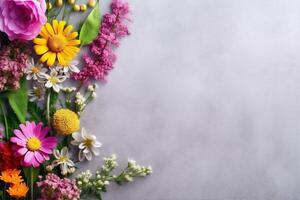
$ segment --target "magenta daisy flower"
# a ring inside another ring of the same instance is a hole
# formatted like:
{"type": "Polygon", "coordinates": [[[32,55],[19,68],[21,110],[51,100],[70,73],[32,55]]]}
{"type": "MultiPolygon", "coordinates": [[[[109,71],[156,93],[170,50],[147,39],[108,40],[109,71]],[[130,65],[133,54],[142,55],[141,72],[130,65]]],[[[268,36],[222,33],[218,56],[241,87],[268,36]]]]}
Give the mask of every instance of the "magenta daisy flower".
{"type": "Polygon", "coordinates": [[[21,157],[21,164],[28,167],[30,166],[37,167],[41,164],[46,160],[49,160],[49,154],[52,154],[53,150],[57,144],[57,137],[46,137],[48,133],[48,127],[43,127],[42,123],[35,124],[35,122],[26,122],[25,124],[21,124],[19,129],[14,129],[14,136],[9,140],[14,143],[13,147],[15,151],[17,157],[21,157]]]}

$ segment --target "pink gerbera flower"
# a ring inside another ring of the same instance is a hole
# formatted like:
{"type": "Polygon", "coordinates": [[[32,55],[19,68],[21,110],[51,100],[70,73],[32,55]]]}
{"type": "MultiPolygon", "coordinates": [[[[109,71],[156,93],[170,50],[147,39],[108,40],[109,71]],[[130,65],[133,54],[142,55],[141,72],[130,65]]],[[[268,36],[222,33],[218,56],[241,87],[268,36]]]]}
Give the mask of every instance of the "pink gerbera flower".
{"type": "Polygon", "coordinates": [[[53,150],[57,144],[57,137],[45,137],[48,133],[48,127],[43,127],[42,123],[35,124],[35,122],[26,122],[25,124],[21,124],[19,129],[14,130],[14,135],[10,140],[14,145],[13,147],[15,151],[17,157],[21,157],[21,164],[28,167],[30,166],[37,167],[41,164],[46,160],[49,160],[49,154],[52,154],[53,150]]]}

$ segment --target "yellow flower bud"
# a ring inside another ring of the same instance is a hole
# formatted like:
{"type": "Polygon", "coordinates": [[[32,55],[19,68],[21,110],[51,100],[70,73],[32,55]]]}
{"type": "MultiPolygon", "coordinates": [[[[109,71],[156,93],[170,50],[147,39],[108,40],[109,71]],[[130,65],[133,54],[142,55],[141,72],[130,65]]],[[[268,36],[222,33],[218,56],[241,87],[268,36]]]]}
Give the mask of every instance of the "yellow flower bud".
{"type": "Polygon", "coordinates": [[[88,3],[89,8],[90,7],[94,7],[96,5],[96,1],[94,0],[89,0],[88,3]]]}
{"type": "Polygon", "coordinates": [[[87,10],[87,6],[85,4],[81,4],[80,7],[80,11],[84,12],[85,11],[87,10]]]}
{"type": "Polygon", "coordinates": [[[75,0],[68,0],[68,2],[70,5],[74,5],[75,4],[75,0]]]}
{"type": "Polygon", "coordinates": [[[49,1],[47,4],[47,10],[51,10],[52,9],[52,5],[49,1]]]}
{"type": "Polygon", "coordinates": [[[76,3],[73,7],[73,10],[77,12],[78,11],[80,11],[80,6],[77,4],[76,3]]]}
{"type": "Polygon", "coordinates": [[[61,7],[63,4],[63,0],[56,0],[56,5],[57,7],[61,7]]]}
{"type": "Polygon", "coordinates": [[[57,133],[63,135],[68,135],[79,130],[80,126],[80,122],[77,114],[74,112],[68,109],[60,109],[56,111],[53,117],[53,126],[57,133]]]}

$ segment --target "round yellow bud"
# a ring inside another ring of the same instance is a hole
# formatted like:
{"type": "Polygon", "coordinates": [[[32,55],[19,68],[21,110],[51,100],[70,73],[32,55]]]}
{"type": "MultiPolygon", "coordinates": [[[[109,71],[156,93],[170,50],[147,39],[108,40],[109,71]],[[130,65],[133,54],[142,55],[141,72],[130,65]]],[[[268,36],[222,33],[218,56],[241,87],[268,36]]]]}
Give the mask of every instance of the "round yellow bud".
{"type": "Polygon", "coordinates": [[[78,11],[80,11],[80,6],[77,4],[76,3],[73,7],[73,10],[77,12],[78,11]]]}
{"type": "Polygon", "coordinates": [[[68,0],[68,2],[70,5],[74,5],[75,4],[75,0],[68,0]]]}
{"type": "Polygon", "coordinates": [[[63,4],[63,0],[56,0],[56,5],[57,7],[61,7],[63,4]]]}
{"type": "Polygon", "coordinates": [[[56,130],[58,134],[67,135],[71,134],[74,132],[78,131],[80,127],[80,122],[77,114],[74,112],[68,109],[60,109],[56,111],[53,117],[53,126],[55,130],[56,130]]]}
{"type": "Polygon", "coordinates": [[[52,9],[52,5],[49,1],[47,4],[47,10],[51,10],[52,9]]]}
{"type": "Polygon", "coordinates": [[[85,4],[81,4],[80,7],[80,11],[84,12],[85,11],[87,10],[87,6],[85,4]]]}
{"type": "Polygon", "coordinates": [[[89,0],[88,3],[89,8],[90,7],[94,7],[96,5],[96,1],[94,0],[89,0]]]}

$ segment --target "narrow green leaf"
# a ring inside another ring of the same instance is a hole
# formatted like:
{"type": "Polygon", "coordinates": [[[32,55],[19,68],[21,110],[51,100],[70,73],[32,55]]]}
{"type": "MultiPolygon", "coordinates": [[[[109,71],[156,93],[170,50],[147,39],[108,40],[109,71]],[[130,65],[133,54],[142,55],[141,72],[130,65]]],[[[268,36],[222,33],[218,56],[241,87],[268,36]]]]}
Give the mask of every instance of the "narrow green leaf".
{"type": "Polygon", "coordinates": [[[97,3],[93,9],[84,22],[81,28],[79,37],[82,46],[89,44],[97,37],[99,30],[101,18],[100,13],[100,9],[99,2],[97,2],[97,3]]]}
{"type": "Polygon", "coordinates": [[[24,123],[26,119],[27,107],[28,100],[27,91],[27,82],[25,78],[26,77],[23,77],[20,82],[20,87],[18,90],[14,91],[10,91],[7,95],[8,100],[11,107],[13,111],[14,111],[18,118],[21,123],[24,123]]]}
{"type": "MultiPolygon", "coordinates": [[[[36,102],[28,102],[28,112],[31,117],[29,118],[32,120],[38,122],[43,122],[45,125],[47,122],[47,121],[44,111],[38,106],[36,102]]],[[[1,120],[1,116],[0,118],[1,120]]]]}
{"type": "Polygon", "coordinates": [[[30,191],[28,195],[28,199],[33,200],[34,198],[34,187],[35,189],[34,185],[36,181],[39,174],[40,169],[39,168],[27,167],[25,168],[23,168],[23,170],[26,180],[27,184],[30,188],[30,191]]]}

